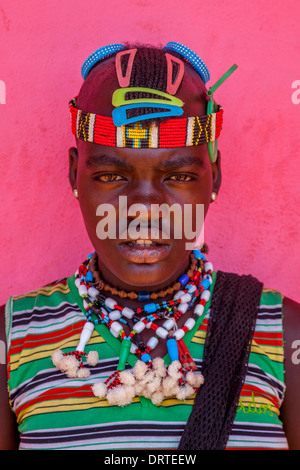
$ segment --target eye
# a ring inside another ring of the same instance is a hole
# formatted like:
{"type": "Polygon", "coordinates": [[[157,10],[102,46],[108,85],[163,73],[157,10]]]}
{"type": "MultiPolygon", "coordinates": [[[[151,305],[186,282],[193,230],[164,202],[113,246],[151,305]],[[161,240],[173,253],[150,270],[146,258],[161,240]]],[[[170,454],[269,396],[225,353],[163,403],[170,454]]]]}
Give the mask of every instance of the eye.
{"type": "Polygon", "coordinates": [[[193,180],[194,179],[191,175],[181,174],[177,174],[169,177],[169,179],[172,179],[172,181],[184,182],[188,182],[193,180]]]}
{"type": "Polygon", "coordinates": [[[95,179],[102,182],[115,182],[125,180],[121,176],[115,173],[108,173],[106,174],[97,175],[93,178],[95,179]]]}

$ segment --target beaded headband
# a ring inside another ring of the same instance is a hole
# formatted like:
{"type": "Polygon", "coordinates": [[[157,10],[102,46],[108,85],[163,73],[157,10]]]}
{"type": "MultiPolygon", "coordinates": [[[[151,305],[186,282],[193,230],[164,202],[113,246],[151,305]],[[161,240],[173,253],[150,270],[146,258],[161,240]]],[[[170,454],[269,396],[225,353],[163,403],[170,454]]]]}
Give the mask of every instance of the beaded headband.
{"type": "Polygon", "coordinates": [[[119,126],[115,126],[112,117],[104,116],[82,111],[76,107],[76,97],[69,102],[71,117],[72,134],[82,140],[108,146],[128,148],[168,148],[189,146],[193,146],[214,141],[219,137],[221,130],[223,118],[223,109],[218,105],[217,112],[202,116],[172,119],[167,120],[158,124],[153,123],[151,125],[139,122],[132,124],[119,126]]]}

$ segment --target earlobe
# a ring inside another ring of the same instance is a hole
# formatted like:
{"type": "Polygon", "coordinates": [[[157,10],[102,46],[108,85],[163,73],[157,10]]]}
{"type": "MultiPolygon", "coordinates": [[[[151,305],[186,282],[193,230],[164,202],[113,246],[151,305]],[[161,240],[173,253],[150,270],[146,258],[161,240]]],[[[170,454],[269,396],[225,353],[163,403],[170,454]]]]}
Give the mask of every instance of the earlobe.
{"type": "Polygon", "coordinates": [[[217,152],[217,158],[215,162],[213,163],[212,163],[213,183],[213,192],[218,193],[221,185],[222,176],[221,175],[221,154],[219,150],[217,152]]]}
{"type": "Polygon", "coordinates": [[[76,189],[76,181],[78,162],[78,151],[76,147],[73,147],[69,149],[69,179],[72,189],[72,190],[76,189]]]}

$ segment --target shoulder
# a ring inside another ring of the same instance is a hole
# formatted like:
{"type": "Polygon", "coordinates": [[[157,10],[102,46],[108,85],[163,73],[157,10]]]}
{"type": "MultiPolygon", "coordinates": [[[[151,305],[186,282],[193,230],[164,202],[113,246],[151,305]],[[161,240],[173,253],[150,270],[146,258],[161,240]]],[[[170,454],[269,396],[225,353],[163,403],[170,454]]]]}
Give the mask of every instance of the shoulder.
{"type": "Polygon", "coordinates": [[[283,328],[284,332],[285,354],[285,360],[286,372],[289,374],[290,370],[297,374],[300,378],[300,304],[296,302],[291,299],[284,297],[282,310],[283,314],[283,328]],[[299,368],[293,366],[298,365],[299,363],[299,368]]]}
{"type": "Polygon", "coordinates": [[[286,297],[283,300],[283,318],[284,340],[285,359],[284,363],[285,367],[285,377],[286,391],[281,413],[281,417],[287,437],[290,449],[293,450],[300,450],[300,429],[299,425],[300,419],[300,396],[299,392],[300,386],[300,304],[286,297]]]}
{"type": "Polygon", "coordinates": [[[2,334],[5,334],[7,341],[7,348],[10,348],[12,339],[15,332],[20,340],[21,337],[25,338],[28,330],[33,322],[41,324],[47,322],[51,315],[54,321],[57,316],[62,314],[65,306],[70,305],[69,309],[75,307],[76,303],[73,292],[74,288],[74,283],[72,280],[74,276],[70,276],[50,283],[42,287],[23,294],[9,297],[5,305],[2,309],[1,314],[4,319],[2,323],[2,334]],[[21,334],[19,331],[19,325],[22,325],[21,334]]]}
{"type": "Polygon", "coordinates": [[[289,298],[284,297],[283,300],[282,313],[283,311],[283,329],[284,333],[285,355],[285,362],[286,372],[289,373],[291,369],[295,373],[300,376],[300,308],[300,304],[296,302],[289,298]],[[299,368],[293,367],[299,364],[299,368]]]}
{"type": "Polygon", "coordinates": [[[10,297],[7,302],[7,309],[16,312],[23,311],[27,310],[27,311],[47,305],[51,306],[61,301],[66,298],[70,295],[70,286],[73,276],[63,278],[49,283],[39,288],[23,294],[10,297]]]}
{"type": "MultiPolygon", "coordinates": [[[[285,297],[283,299],[283,315],[285,327],[289,330],[293,330],[295,327],[299,332],[300,326],[300,303],[298,303],[289,298],[285,297]]],[[[300,335],[298,339],[300,340],[300,335]]],[[[293,333],[293,331],[290,332],[293,333]]]]}
{"type": "Polygon", "coordinates": [[[0,339],[3,344],[6,344],[5,326],[5,305],[1,305],[3,306],[0,306],[0,339]]]}
{"type": "Polygon", "coordinates": [[[18,441],[19,441],[15,417],[11,410],[10,405],[7,387],[7,376],[6,353],[7,348],[6,343],[5,320],[5,304],[0,307],[0,379],[0,410],[1,418],[0,441],[0,449],[5,450],[16,450],[18,447],[18,441]]]}

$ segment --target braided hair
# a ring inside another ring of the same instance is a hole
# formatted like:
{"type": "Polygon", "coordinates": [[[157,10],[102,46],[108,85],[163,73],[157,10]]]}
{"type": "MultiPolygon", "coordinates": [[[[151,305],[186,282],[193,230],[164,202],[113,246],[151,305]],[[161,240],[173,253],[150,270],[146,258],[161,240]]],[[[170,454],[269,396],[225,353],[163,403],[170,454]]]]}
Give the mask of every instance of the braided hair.
{"type": "MultiPolygon", "coordinates": [[[[129,87],[141,87],[166,92],[167,84],[167,61],[165,56],[166,52],[182,60],[189,69],[193,70],[199,97],[206,106],[209,98],[206,94],[207,90],[201,78],[185,60],[182,56],[173,50],[163,49],[163,47],[144,44],[129,43],[125,43],[125,49],[137,49],[132,68],[129,87]]],[[[164,111],[165,109],[146,107],[127,110],[128,119],[129,118],[154,112],[164,111]]],[[[149,98],[164,99],[159,95],[155,95],[155,93],[139,92],[130,92],[126,94],[127,100],[143,98],[149,98]]],[[[124,55],[121,62],[122,73],[125,74],[127,66],[128,56],[124,55]]],[[[105,67],[108,62],[107,59],[94,65],[91,69],[89,73],[97,67],[102,67],[104,73],[105,67]]],[[[150,121],[158,123],[168,119],[168,117],[162,117],[158,118],[152,119],[150,121]]],[[[178,65],[173,67],[173,75],[172,80],[176,77],[178,65]]],[[[84,91],[84,83],[78,95],[78,102],[84,91]]],[[[111,68],[115,66],[110,61],[110,67],[106,69],[106,73],[111,73],[111,68]]]]}

